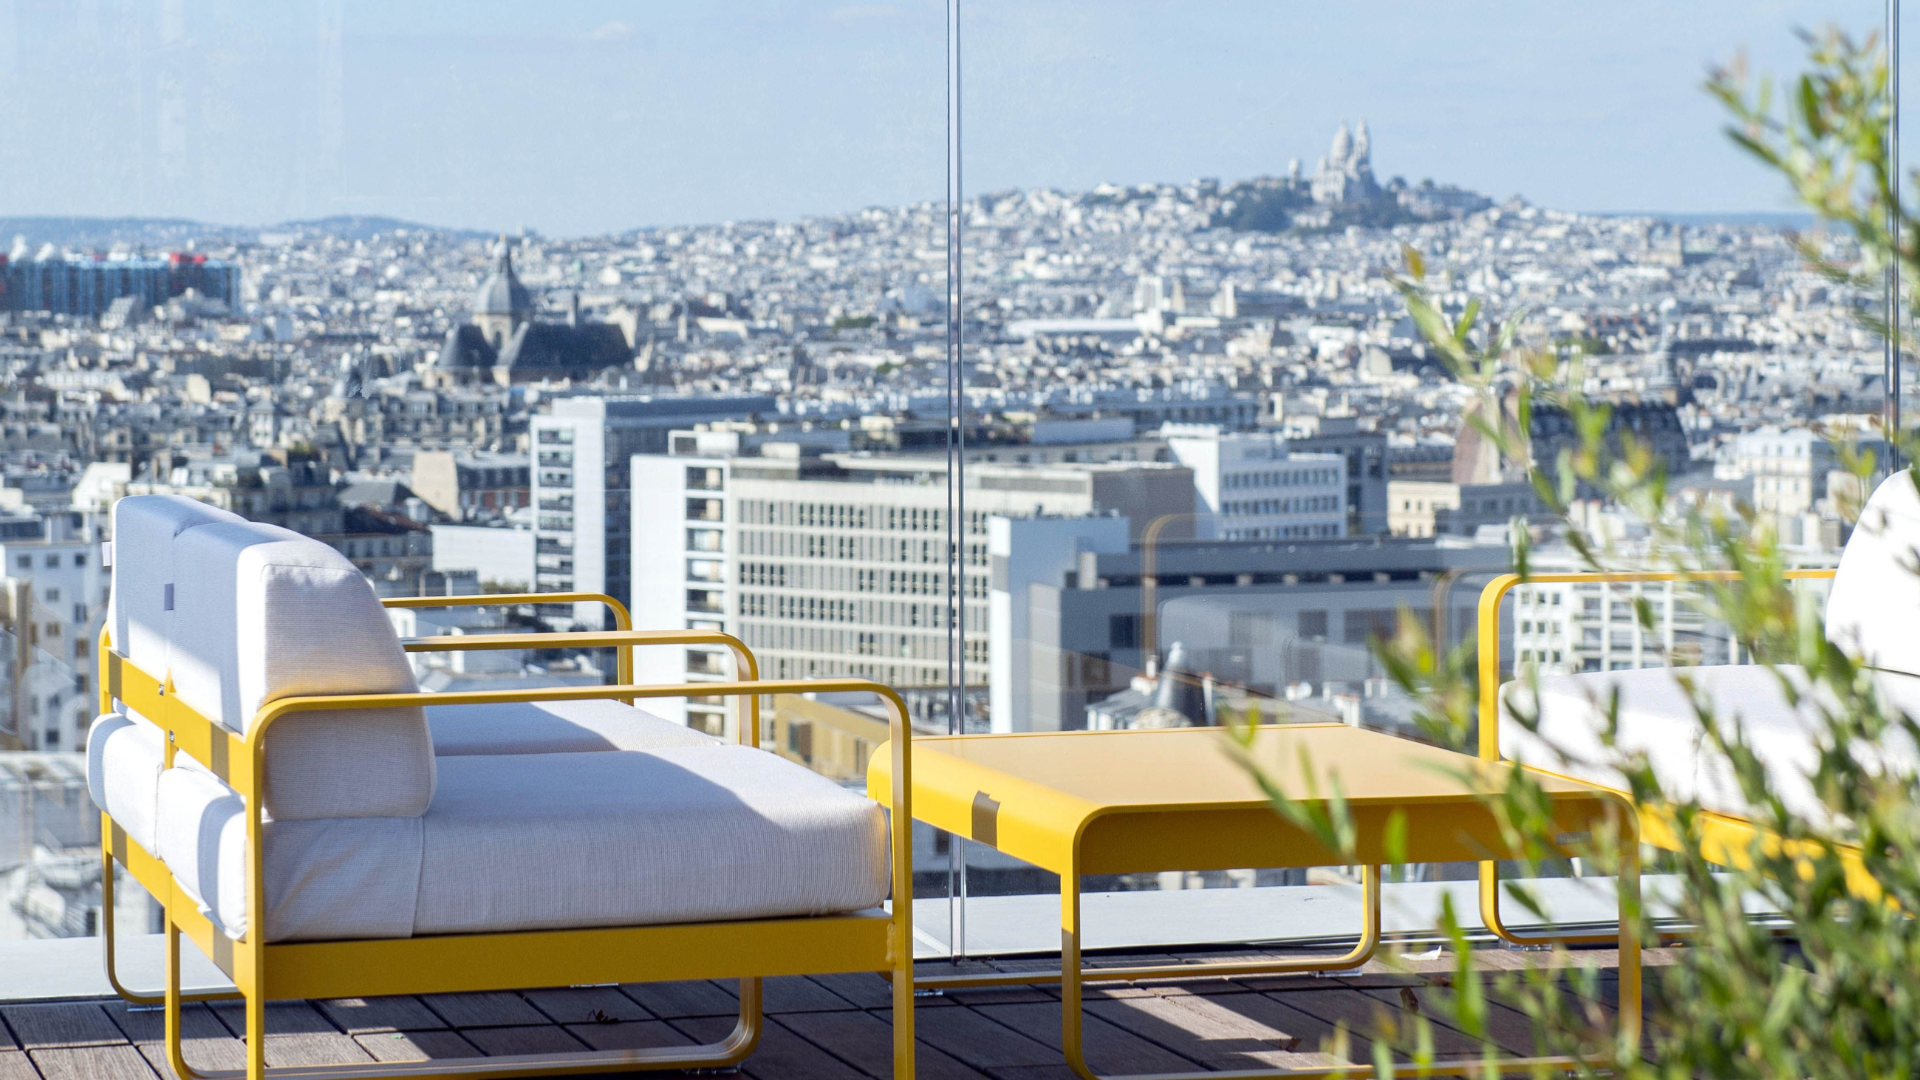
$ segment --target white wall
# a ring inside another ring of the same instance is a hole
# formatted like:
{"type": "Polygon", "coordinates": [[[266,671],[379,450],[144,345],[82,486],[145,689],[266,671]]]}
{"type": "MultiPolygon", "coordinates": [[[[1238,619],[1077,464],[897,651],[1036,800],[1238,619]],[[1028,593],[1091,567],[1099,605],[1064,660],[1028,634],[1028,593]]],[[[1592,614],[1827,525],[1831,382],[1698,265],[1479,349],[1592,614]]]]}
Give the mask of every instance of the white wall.
{"type": "Polygon", "coordinates": [[[1037,582],[1059,584],[1067,572],[1076,569],[1080,552],[1123,553],[1129,549],[1129,519],[1124,517],[1012,518],[996,516],[988,519],[988,554],[993,567],[989,603],[989,682],[991,731],[1000,732],[1032,731],[1030,703],[1033,676],[1029,628],[1028,586],[1037,582]]]}
{"type": "Polygon", "coordinates": [[[491,582],[510,589],[533,592],[535,539],[532,530],[523,529],[460,525],[433,525],[433,570],[475,570],[481,582],[491,582]]]}

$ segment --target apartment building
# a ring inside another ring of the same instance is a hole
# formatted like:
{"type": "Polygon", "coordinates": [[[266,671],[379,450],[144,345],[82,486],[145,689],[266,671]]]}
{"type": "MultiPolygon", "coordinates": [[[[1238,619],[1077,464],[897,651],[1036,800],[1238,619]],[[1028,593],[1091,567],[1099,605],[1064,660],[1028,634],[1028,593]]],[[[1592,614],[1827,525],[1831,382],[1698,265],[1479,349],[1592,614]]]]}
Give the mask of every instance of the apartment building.
{"type": "MultiPolygon", "coordinates": [[[[948,680],[947,465],[943,458],[835,453],[793,442],[768,442],[753,452],[735,452],[712,440],[686,440],[679,453],[633,457],[632,558],[649,569],[634,581],[635,625],[710,628],[734,632],[754,649],[768,678],[858,675],[903,688],[943,686],[948,680]]],[[[968,464],[965,534],[965,683],[983,688],[988,680],[991,565],[987,552],[988,519],[995,517],[1117,515],[1135,523],[1178,514],[1183,536],[1193,507],[1192,470],[1171,463],[1095,463],[1068,465],[968,464]]],[[[641,681],[724,676],[729,671],[725,651],[692,647],[679,656],[662,650],[636,658],[641,681]]],[[[661,713],[711,730],[721,722],[722,703],[694,701],[684,707],[662,701],[661,713]]]]}
{"type": "MultiPolygon", "coordinates": [[[[1621,670],[1682,664],[1711,665],[1743,662],[1745,658],[1724,622],[1711,616],[1697,587],[1682,583],[1621,583],[1529,584],[1515,587],[1505,620],[1512,625],[1515,665],[1529,665],[1542,674],[1621,670]],[[1642,626],[1636,608],[1643,600],[1647,606],[1651,625],[1642,626]]],[[[1529,563],[1536,574],[1585,569],[1571,551],[1559,546],[1534,551],[1529,563]]],[[[1834,554],[1809,551],[1807,565],[1831,565],[1834,554]]],[[[1826,583],[1812,580],[1801,587],[1823,592],[1826,583]]]]}
{"type": "Polygon", "coordinates": [[[1752,479],[1752,504],[1757,511],[1788,519],[1813,512],[1817,504],[1827,496],[1828,474],[1839,467],[1837,454],[1826,436],[1804,428],[1784,430],[1774,427],[1765,427],[1735,436],[1733,451],[1737,475],[1752,479]]]}
{"type": "Polygon", "coordinates": [[[1163,431],[1172,458],[1193,470],[1199,535],[1207,539],[1238,540],[1333,539],[1347,534],[1347,458],[1344,454],[1292,452],[1284,436],[1273,432],[1225,433],[1209,426],[1170,426],[1163,431]]]}
{"type": "Polygon", "coordinates": [[[1388,522],[1391,535],[1417,538],[1444,535],[1472,535],[1483,525],[1507,525],[1518,515],[1530,515],[1538,522],[1546,510],[1529,481],[1520,481],[1480,484],[1466,484],[1426,480],[1396,480],[1388,482],[1388,522]]]}
{"type": "MultiPolygon", "coordinates": [[[[548,413],[530,419],[533,461],[532,492],[535,511],[535,590],[541,592],[603,592],[627,603],[630,599],[631,517],[629,462],[635,454],[661,454],[667,450],[669,431],[704,422],[740,419],[777,412],[778,402],[771,396],[612,395],[563,397],[553,401],[548,413]]],[[[576,604],[567,619],[578,626],[598,628],[607,625],[605,609],[599,604],[576,604]]]]}
{"type": "Polygon", "coordinates": [[[1389,450],[1387,433],[1373,429],[1371,421],[1352,416],[1286,416],[1284,428],[1290,450],[1300,453],[1328,453],[1340,455],[1346,462],[1346,488],[1344,509],[1347,515],[1346,535],[1378,535],[1388,531],[1387,485],[1389,474],[1389,450]]]}
{"type": "Polygon", "coordinates": [[[0,628],[6,632],[0,674],[0,743],[31,750],[78,750],[84,748],[86,731],[96,715],[95,649],[104,620],[110,577],[101,555],[101,518],[77,511],[41,515],[21,514],[0,518],[0,628]]]}
{"type": "Polygon", "coordinates": [[[427,503],[456,522],[492,520],[531,505],[531,467],[528,455],[484,452],[460,453],[422,450],[414,455],[410,486],[427,503]]]}

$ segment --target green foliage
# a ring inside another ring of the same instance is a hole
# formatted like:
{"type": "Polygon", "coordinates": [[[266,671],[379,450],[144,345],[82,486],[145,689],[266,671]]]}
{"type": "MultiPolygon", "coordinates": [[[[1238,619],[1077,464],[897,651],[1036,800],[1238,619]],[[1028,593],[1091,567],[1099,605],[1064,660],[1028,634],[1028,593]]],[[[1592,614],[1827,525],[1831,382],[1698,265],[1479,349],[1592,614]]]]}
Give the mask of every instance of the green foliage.
{"type": "Polygon", "coordinates": [[[831,324],[831,329],[836,332],[851,330],[860,330],[869,328],[875,325],[877,318],[873,315],[860,315],[856,316],[841,316],[834,319],[831,324]]]}
{"type": "MultiPolygon", "coordinates": [[[[1812,716],[1819,756],[1810,776],[1819,805],[1809,814],[1789,809],[1733,717],[1720,714],[1683,666],[1673,670],[1705,733],[1702,752],[1736,781],[1763,838],[1732,854],[1706,843],[1704,810],[1682,792],[1666,790],[1645,755],[1621,746],[1617,698],[1607,701],[1598,762],[1617,770],[1636,804],[1666,813],[1679,842],[1660,864],[1681,883],[1671,918],[1658,922],[1638,904],[1626,912],[1644,942],[1668,933],[1685,943],[1670,965],[1648,968],[1649,1024],[1641,1046],[1622,1041],[1592,965],[1558,947],[1525,970],[1488,975],[1471,967],[1467,932],[1449,906],[1442,916],[1457,962],[1448,994],[1394,1020],[1408,1073],[1433,1060],[1433,1019],[1478,1037],[1491,1057],[1490,1002],[1499,1001],[1528,1017],[1537,1054],[1570,1056],[1576,1073],[1647,1077],[1810,1078],[1913,1077],[1920,1072],[1920,896],[1920,809],[1912,761],[1880,749],[1920,746],[1920,725],[1876,692],[1876,674],[1826,640],[1813,598],[1785,577],[1788,561],[1770,520],[1744,505],[1692,505],[1673,498],[1657,457],[1629,434],[1609,437],[1607,406],[1586,395],[1582,353],[1529,333],[1523,311],[1495,323],[1474,304],[1452,319],[1425,293],[1423,257],[1410,248],[1394,283],[1431,349],[1478,398],[1468,422],[1509,461],[1527,470],[1549,520],[1515,523],[1515,563],[1523,578],[1529,574],[1529,526],[1548,525],[1591,570],[1727,571],[1725,578],[1695,583],[1703,611],[1730,627],[1742,647],[1768,663],[1786,696],[1812,716]],[[1587,535],[1573,511],[1576,492],[1597,494],[1649,530],[1649,545],[1628,564],[1605,536],[1587,535]],[[1525,434],[1535,408],[1565,409],[1579,438],[1555,460],[1535,461],[1525,434]],[[1770,927],[1750,916],[1756,903],[1779,913],[1770,927]]],[[[1817,237],[1799,240],[1806,260],[1838,284],[1873,292],[1893,259],[1918,281],[1914,218],[1899,198],[1885,143],[1887,72],[1878,46],[1830,33],[1808,38],[1809,70],[1781,99],[1736,68],[1714,73],[1709,88],[1733,116],[1733,140],[1786,179],[1803,203],[1850,232],[1856,251],[1843,259],[1817,237]]],[[[1422,620],[1404,615],[1393,638],[1375,643],[1386,671],[1417,704],[1418,719],[1433,740],[1464,749],[1475,731],[1478,689],[1470,652],[1437,646],[1422,620]]],[[[1507,884],[1508,911],[1540,907],[1521,882],[1563,855],[1540,787],[1525,772],[1488,803],[1521,870],[1507,884]]],[[[1283,818],[1338,852],[1355,852],[1356,826],[1340,791],[1283,791],[1251,757],[1253,728],[1233,726],[1230,752],[1259,780],[1283,818]]],[[[1610,875],[1640,851],[1634,834],[1606,829],[1570,849],[1596,875],[1610,875]]],[[[1843,447],[1840,458],[1866,491],[1876,463],[1843,447]]],[[[1510,715],[1537,734],[1539,718],[1518,694],[1510,715]]],[[[1652,608],[1639,599],[1634,618],[1651,629],[1652,608]]]]}

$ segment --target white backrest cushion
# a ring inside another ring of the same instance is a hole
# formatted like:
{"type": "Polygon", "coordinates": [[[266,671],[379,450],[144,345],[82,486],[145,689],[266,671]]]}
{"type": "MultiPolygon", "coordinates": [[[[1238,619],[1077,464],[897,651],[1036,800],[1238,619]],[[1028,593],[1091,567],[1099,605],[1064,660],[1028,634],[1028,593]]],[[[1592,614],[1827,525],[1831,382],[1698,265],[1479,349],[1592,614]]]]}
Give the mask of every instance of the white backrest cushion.
{"type": "MultiPolygon", "coordinates": [[[[261,705],[290,696],[416,691],[412,669],[371,586],[351,563],[323,543],[275,526],[246,522],[197,526],[174,538],[176,580],[168,665],[180,701],[242,735],[261,705]]],[[[434,753],[423,709],[407,708],[313,712],[276,721],[267,738],[267,810],[277,820],[335,817],[408,817],[425,813],[434,788],[434,753]]]]}
{"type": "Polygon", "coordinates": [[[113,506],[114,561],[112,566],[109,621],[114,648],[144,670],[162,676],[167,662],[166,640],[172,613],[166,609],[166,590],[175,583],[172,540],[183,531],[204,524],[245,522],[239,515],[177,495],[143,495],[121,498],[113,506]]]}
{"type": "Polygon", "coordinates": [[[1920,495],[1913,472],[1901,469],[1882,482],[1870,497],[1844,550],[1825,608],[1827,638],[1870,666],[1920,676],[1920,495]]]}

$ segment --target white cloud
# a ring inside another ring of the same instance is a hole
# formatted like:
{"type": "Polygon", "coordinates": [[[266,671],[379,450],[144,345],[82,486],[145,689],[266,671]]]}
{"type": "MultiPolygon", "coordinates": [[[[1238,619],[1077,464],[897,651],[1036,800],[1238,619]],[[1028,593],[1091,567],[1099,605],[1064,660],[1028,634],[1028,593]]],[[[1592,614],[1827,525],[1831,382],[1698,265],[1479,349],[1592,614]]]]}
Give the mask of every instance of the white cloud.
{"type": "Polygon", "coordinates": [[[634,36],[636,30],[632,24],[619,20],[611,20],[582,35],[584,39],[591,41],[612,41],[628,39],[634,36]]]}

